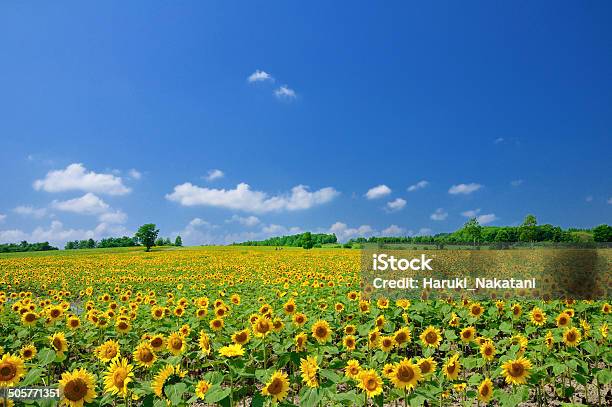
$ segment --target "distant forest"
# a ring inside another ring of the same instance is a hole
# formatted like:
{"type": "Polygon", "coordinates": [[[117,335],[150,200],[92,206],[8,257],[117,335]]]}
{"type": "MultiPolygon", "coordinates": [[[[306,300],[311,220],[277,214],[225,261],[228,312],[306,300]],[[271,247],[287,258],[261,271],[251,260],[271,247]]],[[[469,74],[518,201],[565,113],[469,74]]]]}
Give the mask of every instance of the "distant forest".
{"type": "MultiPolygon", "coordinates": [[[[457,231],[432,235],[387,237],[357,237],[349,240],[342,246],[349,247],[365,243],[398,243],[443,245],[448,244],[465,244],[520,243],[551,242],[564,243],[601,242],[612,242],[612,226],[603,224],[591,229],[570,228],[566,229],[549,224],[538,225],[535,216],[527,215],[523,223],[518,226],[481,226],[476,218],[470,219],[457,231]]],[[[289,236],[274,237],[260,241],[249,241],[233,244],[247,246],[267,246],[318,247],[324,244],[330,244],[337,243],[337,237],[333,234],[311,234],[308,232],[289,236]]]]}
{"type": "Polygon", "coordinates": [[[28,243],[27,241],[23,241],[18,244],[13,243],[5,244],[0,244],[0,253],[30,252],[35,251],[43,251],[58,250],[58,248],[51,246],[48,242],[36,243],[28,243]]]}

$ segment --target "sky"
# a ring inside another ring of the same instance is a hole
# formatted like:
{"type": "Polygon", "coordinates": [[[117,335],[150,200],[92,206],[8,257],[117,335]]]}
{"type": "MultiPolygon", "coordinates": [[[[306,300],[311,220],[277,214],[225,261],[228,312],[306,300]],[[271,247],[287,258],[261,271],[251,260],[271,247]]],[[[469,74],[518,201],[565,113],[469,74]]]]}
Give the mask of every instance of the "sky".
{"type": "Polygon", "coordinates": [[[142,223],[157,223],[162,237],[180,234],[187,245],[220,244],[305,231],[336,233],[340,240],[369,235],[413,235],[453,231],[474,215],[485,225],[518,225],[527,213],[534,213],[540,223],[587,228],[612,221],[612,26],[610,1],[419,2],[290,2],[110,1],[98,3],[76,2],[1,2],[0,12],[0,242],[47,241],[61,246],[69,240],[133,234],[142,223]]]}

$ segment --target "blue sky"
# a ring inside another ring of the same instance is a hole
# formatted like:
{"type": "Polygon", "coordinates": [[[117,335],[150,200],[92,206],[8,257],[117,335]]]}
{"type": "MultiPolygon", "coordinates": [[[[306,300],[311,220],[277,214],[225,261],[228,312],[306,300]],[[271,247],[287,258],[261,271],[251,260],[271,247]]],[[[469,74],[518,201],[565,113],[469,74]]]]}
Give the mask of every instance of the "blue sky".
{"type": "Polygon", "coordinates": [[[518,224],[526,213],[534,213],[541,222],[588,228],[612,220],[611,154],[612,110],[612,3],[605,1],[581,2],[383,2],[129,2],[111,1],[96,4],[79,2],[49,3],[3,2],[0,6],[0,142],[0,241],[47,240],[61,245],[67,240],[131,233],[143,222],[157,222],[164,236],[181,233],[188,244],[221,243],[305,230],[336,232],[342,240],[361,234],[414,234],[455,230],[472,214],[491,225],[518,224]]]}

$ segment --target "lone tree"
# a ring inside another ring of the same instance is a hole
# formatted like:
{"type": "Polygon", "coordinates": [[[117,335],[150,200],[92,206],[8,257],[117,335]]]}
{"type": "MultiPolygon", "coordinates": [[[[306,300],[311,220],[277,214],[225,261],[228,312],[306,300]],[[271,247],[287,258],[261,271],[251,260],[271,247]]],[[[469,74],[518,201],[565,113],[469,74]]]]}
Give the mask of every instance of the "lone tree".
{"type": "Polygon", "coordinates": [[[480,239],[482,228],[478,221],[476,217],[474,217],[470,219],[465,223],[464,228],[469,237],[473,240],[473,244],[476,245],[476,240],[480,239]]]}
{"type": "Polygon", "coordinates": [[[180,246],[178,247],[182,246],[182,239],[180,235],[178,235],[175,240],[174,245],[176,246],[180,246]]]}
{"type": "Polygon", "coordinates": [[[156,224],[145,224],[140,227],[135,235],[135,237],[140,243],[146,247],[146,252],[150,251],[150,248],[154,245],[160,229],[156,229],[156,224]]]}
{"type": "Polygon", "coordinates": [[[520,228],[519,240],[526,242],[534,242],[536,235],[536,231],[537,221],[535,216],[529,213],[525,218],[520,228]]]}

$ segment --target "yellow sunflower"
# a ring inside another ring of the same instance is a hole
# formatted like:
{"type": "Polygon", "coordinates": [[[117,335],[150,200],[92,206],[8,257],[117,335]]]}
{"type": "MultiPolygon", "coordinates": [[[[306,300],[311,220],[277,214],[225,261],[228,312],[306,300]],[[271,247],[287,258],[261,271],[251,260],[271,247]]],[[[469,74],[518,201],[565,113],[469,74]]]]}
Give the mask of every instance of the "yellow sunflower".
{"type": "Polygon", "coordinates": [[[216,332],[216,331],[220,331],[224,326],[224,320],[220,318],[215,318],[210,321],[209,325],[212,330],[216,332]]]}
{"type": "Polygon", "coordinates": [[[158,352],[162,350],[165,346],[165,339],[163,335],[159,334],[155,334],[149,339],[149,343],[153,349],[154,351],[158,352]]]}
{"type": "Polygon", "coordinates": [[[244,355],[244,351],[243,347],[239,344],[230,344],[232,345],[225,346],[219,349],[219,353],[223,356],[230,358],[244,355]]]}
{"type": "Polygon", "coordinates": [[[105,362],[105,363],[110,361],[116,357],[119,356],[120,346],[118,342],[113,340],[109,340],[97,347],[95,351],[96,355],[100,361],[105,362]]]}
{"type": "Polygon", "coordinates": [[[307,335],[303,332],[298,334],[295,337],[295,344],[296,350],[297,352],[301,352],[305,349],[308,339],[307,335]]]}
{"type": "Polygon", "coordinates": [[[382,388],[383,384],[382,380],[376,371],[372,369],[367,370],[361,370],[358,376],[358,387],[365,391],[368,397],[373,397],[377,395],[382,393],[382,388]]]}
{"type": "Polygon", "coordinates": [[[470,326],[465,328],[461,330],[460,335],[461,341],[464,342],[470,342],[474,339],[476,334],[476,330],[474,327],[470,326]]]}
{"type": "Polygon", "coordinates": [[[118,395],[124,397],[127,395],[128,389],[128,384],[133,380],[134,374],[132,371],[133,367],[126,358],[118,358],[111,362],[104,377],[104,391],[113,395],[118,395]]]}
{"type": "Polygon", "coordinates": [[[157,359],[157,357],[153,349],[150,344],[151,343],[145,342],[141,342],[137,347],[133,353],[133,357],[135,362],[140,366],[148,368],[152,366],[157,359]]]}
{"type": "Polygon", "coordinates": [[[492,396],[493,392],[493,385],[492,381],[488,378],[485,378],[481,383],[478,388],[478,392],[477,396],[478,400],[479,400],[485,403],[488,403],[492,396]]]}
{"type": "Polygon", "coordinates": [[[360,372],[361,372],[361,368],[359,363],[356,359],[352,359],[348,361],[346,366],[344,370],[346,376],[353,379],[357,378],[360,372]]]}
{"type": "Polygon", "coordinates": [[[579,330],[574,327],[570,328],[566,328],[566,329],[563,335],[563,341],[566,346],[571,347],[575,347],[578,345],[581,340],[581,334],[579,330]]]}
{"type": "Polygon", "coordinates": [[[68,347],[67,341],[63,332],[57,332],[59,333],[55,333],[50,337],[49,337],[52,348],[54,349],[57,355],[62,355],[67,351],[68,347]]]}
{"type": "Polygon", "coordinates": [[[306,356],[308,357],[300,359],[300,365],[301,377],[308,387],[314,388],[318,387],[317,372],[319,368],[316,358],[311,356],[306,356]]]}
{"type": "Polygon", "coordinates": [[[318,320],[312,327],[312,334],[315,339],[320,343],[325,343],[330,339],[331,335],[331,330],[330,326],[328,322],[324,320],[318,320]]]}
{"type": "Polygon", "coordinates": [[[20,381],[22,377],[25,373],[24,362],[20,357],[11,355],[10,353],[5,353],[0,360],[0,387],[13,387],[20,381]]]}
{"type": "Polygon", "coordinates": [[[167,348],[169,352],[176,356],[180,354],[185,351],[186,346],[186,342],[183,336],[178,332],[174,332],[170,334],[167,340],[167,348]]]}
{"type": "Polygon", "coordinates": [[[380,349],[384,352],[389,352],[394,348],[395,344],[394,340],[392,336],[382,336],[380,339],[379,343],[380,349]]]}
{"type": "Polygon", "coordinates": [[[455,354],[445,363],[442,370],[445,376],[450,380],[456,380],[458,377],[462,367],[459,361],[459,355],[455,354]]]}
{"type": "Polygon", "coordinates": [[[435,371],[437,366],[437,362],[431,357],[427,357],[429,358],[417,358],[416,363],[419,367],[423,376],[424,377],[428,377],[432,375],[435,371]]]}
{"type": "Polygon", "coordinates": [[[526,383],[526,379],[530,376],[530,370],[532,366],[531,362],[527,359],[523,357],[517,359],[508,361],[502,364],[502,374],[504,375],[505,379],[508,384],[513,384],[517,385],[526,383]]]}
{"type": "Polygon", "coordinates": [[[394,332],[393,338],[398,347],[401,347],[410,342],[411,338],[411,336],[409,328],[405,327],[398,329],[395,333],[394,332]]]}
{"type": "Polygon", "coordinates": [[[346,335],[343,339],[343,345],[348,351],[352,351],[355,350],[356,346],[356,340],[355,336],[351,335],[346,335]]]}
{"type": "Polygon", "coordinates": [[[210,355],[211,351],[211,344],[210,339],[208,335],[205,331],[201,330],[199,334],[199,338],[198,342],[200,349],[200,350],[203,354],[207,356],[210,355]]]}
{"type": "Polygon", "coordinates": [[[157,373],[153,379],[151,386],[155,394],[159,397],[163,397],[163,391],[164,385],[167,379],[175,373],[175,367],[171,365],[167,365],[157,373]]]}
{"type": "Polygon", "coordinates": [[[434,326],[430,326],[424,330],[419,337],[423,345],[423,346],[436,348],[440,345],[441,337],[441,333],[439,329],[432,327],[434,326]]]}
{"type": "Polygon", "coordinates": [[[482,356],[485,360],[491,362],[494,358],[496,353],[496,349],[492,341],[485,341],[481,346],[480,348],[480,352],[482,356]]]}
{"type": "Polygon", "coordinates": [[[248,329],[243,329],[243,330],[235,332],[232,336],[232,341],[236,344],[244,345],[245,344],[249,342],[250,338],[250,333],[248,329]]]}
{"type": "Polygon", "coordinates": [[[255,336],[260,337],[264,337],[271,333],[273,327],[273,323],[269,318],[265,317],[260,317],[262,318],[258,318],[252,326],[252,329],[255,336]]]}
{"type": "Polygon", "coordinates": [[[532,323],[537,326],[541,326],[545,324],[547,319],[546,315],[543,311],[543,310],[538,307],[534,307],[530,313],[530,318],[532,323]]]}
{"type": "Polygon", "coordinates": [[[30,344],[23,346],[20,350],[20,355],[25,361],[33,359],[36,355],[37,351],[36,347],[32,344],[30,344]]]}
{"type": "Polygon", "coordinates": [[[208,381],[204,380],[200,380],[196,385],[196,395],[199,399],[203,400],[205,396],[209,389],[210,389],[211,385],[208,381]]]}
{"type": "Polygon", "coordinates": [[[95,379],[93,375],[84,369],[76,369],[71,372],[65,372],[63,373],[59,382],[59,389],[62,396],[61,400],[61,404],[71,407],[83,407],[84,403],[91,403],[97,395],[95,391],[95,379]]]}
{"type": "Polygon", "coordinates": [[[289,388],[289,383],[287,374],[281,371],[277,371],[272,374],[270,379],[263,388],[261,393],[265,396],[271,396],[272,400],[276,402],[280,401],[287,397],[288,392],[289,388]]]}
{"type": "Polygon", "coordinates": [[[417,384],[422,378],[422,374],[420,368],[418,364],[413,364],[409,359],[405,358],[398,363],[395,367],[393,372],[391,376],[391,380],[396,388],[411,390],[415,388],[417,384]]]}

